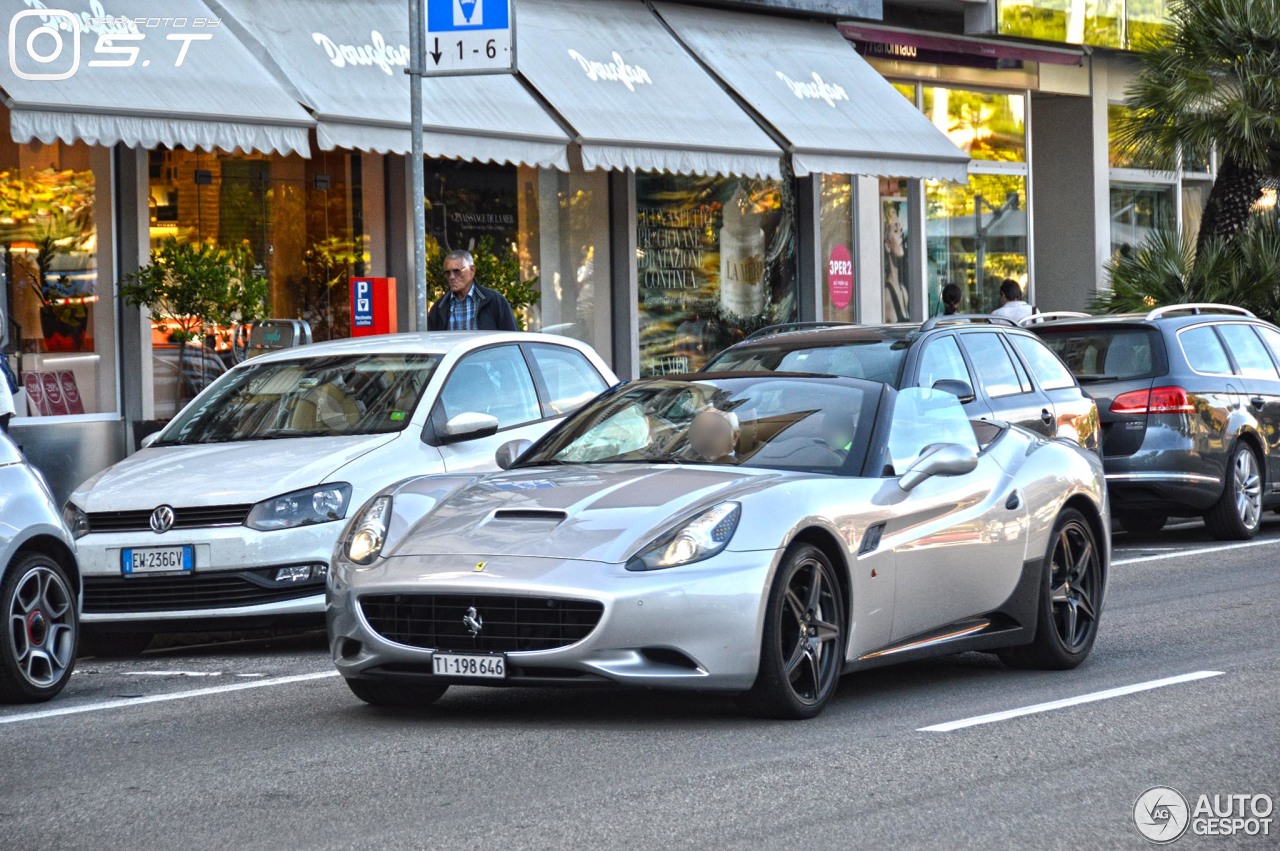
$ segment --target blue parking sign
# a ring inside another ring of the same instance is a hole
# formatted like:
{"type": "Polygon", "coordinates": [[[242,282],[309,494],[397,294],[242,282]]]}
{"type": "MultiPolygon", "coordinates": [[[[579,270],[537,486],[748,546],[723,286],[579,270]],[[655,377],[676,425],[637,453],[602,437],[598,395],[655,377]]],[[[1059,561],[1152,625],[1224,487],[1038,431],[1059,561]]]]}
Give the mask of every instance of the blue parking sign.
{"type": "Polygon", "coordinates": [[[372,290],[372,281],[357,279],[353,281],[353,294],[352,315],[353,327],[371,327],[373,323],[372,290]]]}
{"type": "Polygon", "coordinates": [[[509,0],[427,0],[427,31],[431,33],[461,32],[477,30],[509,30],[509,0]]]}

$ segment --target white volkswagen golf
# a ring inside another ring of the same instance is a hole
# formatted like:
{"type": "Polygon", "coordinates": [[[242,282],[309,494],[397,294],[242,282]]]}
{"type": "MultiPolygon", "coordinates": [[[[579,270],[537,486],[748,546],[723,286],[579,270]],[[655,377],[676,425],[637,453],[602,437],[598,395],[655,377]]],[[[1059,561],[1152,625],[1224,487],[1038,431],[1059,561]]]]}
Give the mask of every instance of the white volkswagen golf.
{"type": "Polygon", "coordinates": [[[63,515],[76,538],[83,579],[83,625],[96,651],[124,655],[142,651],[156,632],[245,628],[316,617],[323,612],[327,567],[346,516],[375,492],[406,477],[439,472],[496,470],[495,450],[510,439],[535,438],[618,380],[600,357],[585,344],[555,335],[493,332],[446,332],[396,335],[323,343],[261,356],[235,367],[200,394],[140,451],[83,483],[68,500],[63,515]]]}

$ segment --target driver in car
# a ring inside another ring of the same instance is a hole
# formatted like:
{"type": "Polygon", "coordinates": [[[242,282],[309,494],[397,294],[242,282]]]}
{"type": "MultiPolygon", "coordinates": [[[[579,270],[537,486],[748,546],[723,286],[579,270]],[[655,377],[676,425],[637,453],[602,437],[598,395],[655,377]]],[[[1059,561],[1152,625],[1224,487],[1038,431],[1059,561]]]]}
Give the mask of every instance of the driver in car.
{"type": "Polygon", "coordinates": [[[713,407],[708,407],[696,415],[691,422],[688,433],[688,446],[699,459],[712,463],[736,463],[736,448],[741,429],[738,418],[733,412],[726,412],[713,407]]]}

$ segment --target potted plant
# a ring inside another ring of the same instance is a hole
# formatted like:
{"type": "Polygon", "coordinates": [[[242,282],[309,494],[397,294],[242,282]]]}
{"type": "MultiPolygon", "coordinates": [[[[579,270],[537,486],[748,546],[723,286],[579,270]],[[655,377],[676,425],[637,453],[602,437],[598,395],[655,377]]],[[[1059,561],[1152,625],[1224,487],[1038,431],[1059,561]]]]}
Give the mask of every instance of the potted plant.
{"type": "Polygon", "coordinates": [[[178,344],[179,406],[183,402],[186,350],[191,343],[199,341],[216,329],[254,322],[264,316],[269,282],[255,267],[251,252],[246,248],[226,248],[206,244],[181,242],[170,236],[151,252],[150,262],[124,278],[120,287],[120,296],[130,305],[146,307],[155,319],[169,329],[169,341],[178,344]]]}

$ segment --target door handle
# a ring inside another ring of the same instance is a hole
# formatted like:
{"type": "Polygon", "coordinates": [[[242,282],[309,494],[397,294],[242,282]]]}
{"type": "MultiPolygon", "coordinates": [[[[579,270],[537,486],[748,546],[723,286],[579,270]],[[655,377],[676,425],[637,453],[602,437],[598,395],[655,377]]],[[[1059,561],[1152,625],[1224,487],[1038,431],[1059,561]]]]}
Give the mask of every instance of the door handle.
{"type": "Polygon", "coordinates": [[[1040,417],[1041,421],[1050,426],[1056,422],[1054,414],[1047,409],[1042,409],[1040,417]]]}
{"type": "Polygon", "coordinates": [[[1259,396],[1255,396],[1250,399],[1250,403],[1253,407],[1261,409],[1265,406],[1265,399],[1259,396]]]}

